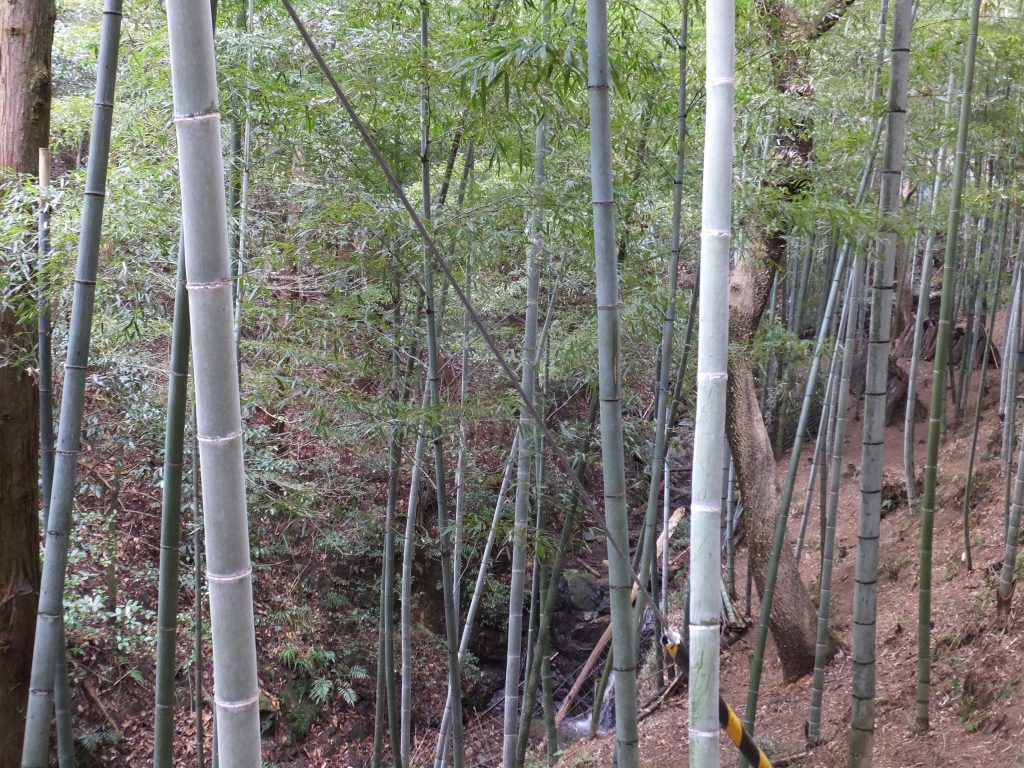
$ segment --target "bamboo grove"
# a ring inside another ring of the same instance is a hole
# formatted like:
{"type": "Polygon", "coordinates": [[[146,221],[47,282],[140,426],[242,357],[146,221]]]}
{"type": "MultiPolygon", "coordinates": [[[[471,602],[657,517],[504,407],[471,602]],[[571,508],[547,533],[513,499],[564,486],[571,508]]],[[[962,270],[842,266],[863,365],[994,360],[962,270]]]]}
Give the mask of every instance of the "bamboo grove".
{"type": "Polygon", "coordinates": [[[0,130],[5,248],[0,261],[0,651],[0,768],[137,764],[254,767],[302,759],[367,766],[704,765],[802,759],[809,765],[913,763],[956,727],[950,758],[966,758],[989,705],[1024,706],[1011,674],[1024,487],[1024,415],[1017,412],[1024,312],[1024,232],[1019,129],[1024,92],[1020,3],[823,0],[336,3],[313,0],[174,0],[127,9],[119,2],[27,0],[0,13],[25,44],[0,43],[0,130]],[[41,65],[54,88],[28,104],[41,65]],[[974,644],[998,662],[969,673],[974,644]]]}

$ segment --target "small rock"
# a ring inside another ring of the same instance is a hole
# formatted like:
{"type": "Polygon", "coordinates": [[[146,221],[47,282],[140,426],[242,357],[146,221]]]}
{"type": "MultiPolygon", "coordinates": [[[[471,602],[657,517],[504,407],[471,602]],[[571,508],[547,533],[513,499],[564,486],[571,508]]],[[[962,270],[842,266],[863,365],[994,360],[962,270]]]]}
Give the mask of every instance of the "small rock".
{"type": "Polygon", "coordinates": [[[593,612],[599,609],[601,598],[601,590],[596,578],[587,572],[576,569],[565,570],[565,578],[569,590],[571,606],[575,610],[583,612],[593,612]]]}

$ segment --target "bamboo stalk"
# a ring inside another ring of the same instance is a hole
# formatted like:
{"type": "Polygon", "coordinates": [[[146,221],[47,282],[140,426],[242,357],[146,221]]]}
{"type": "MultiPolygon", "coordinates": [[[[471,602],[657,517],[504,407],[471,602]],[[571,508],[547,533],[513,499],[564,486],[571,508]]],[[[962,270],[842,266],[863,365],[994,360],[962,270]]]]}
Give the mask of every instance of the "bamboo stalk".
{"type": "Polygon", "coordinates": [[[248,527],[237,358],[235,345],[224,180],[211,10],[206,0],[169,0],[167,7],[176,131],[178,140],[184,235],[196,396],[197,431],[203,478],[202,491],[206,520],[205,531],[213,649],[217,758],[227,768],[248,768],[261,765],[259,704],[248,527]]]}
{"type": "Polygon", "coordinates": [[[201,533],[203,527],[201,513],[198,440],[195,428],[196,420],[193,406],[191,453],[193,529],[192,538],[194,557],[193,567],[194,593],[193,615],[194,619],[193,652],[193,659],[195,678],[195,694],[194,703],[196,751],[198,768],[205,768],[205,743],[203,713],[203,677],[202,634],[203,618],[202,614],[203,594],[202,585],[203,559],[201,533]]]}
{"type": "MultiPolygon", "coordinates": [[[[399,472],[401,468],[403,431],[399,424],[393,423],[389,429],[389,458],[387,492],[385,514],[385,536],[382,563],[377,686],[373,765],[379,767],[383,761],[383,725],[386,711],[393,760],[396,766],[401,764],[400,730],[395,683],[393,623],[394,605],[394,557],[395,521],[398,499],[399,472]]],[[[393,282],[392,299],[394,306],[392,321],[391,397],[396,406],[405,399],[406,393],[402,384],[400,355],[401,347],[401,293],[399,276],[396,269],[393,282]]]]}
{"type": "Polygon", "coordinates": [[[980,0],[974,0],[971,4],[968,38],[952,186],[946,236],[946,266],[944,270],[934,368],[921,518],[919,593],[918,659],[916,725],[918,730],[927,731],[929,727],[930,675],[931,656],[930,637],[932,562],[932,545],[936,492],[936,475],[942,412],[945,401],[945,380],[950,342],[951,309],[956,277],[957,240],[960,221],[960,208],[966,172],[966,156],[970,119],[980,0]]]}
{"type": "MultiPolygon", "coordinates": [[[[49,239],[50,154],[48,149],[39,148],[39,184],[41,193],[37,218],[38,224],[37,298],[38,332],[37,356],[38,368],[40,459],[41,517],[45,532],[48,518],[53,479],[55,452],[53,425],[51,326],[46,274],[47,264],[51,257],[49,239]]],[[[62,626],[61,642],[55,666],[54,704],[58,750],[58,763],[61,768],[74,766],[74,741],[71,717],[70,691],[66,655],[66,637],[62,626]]]]}
{"type": "MultiPolygon", "coordinates": [[[[970,508],[973,480],[973,474],[977,443],[980,428],[982,405],[985,393],[986,375],[992,348],[992,332],[994,328],[995,310],[998,304],[1003,269],[997,268],[994,283],[991,319],[984,341],[978,393],[977,397],[965,485],[963,508],[963,521],[964,549],[967,571],[973,571],[972,550],[970,536],[970,508]]],[[[997,260],[1001,262],[1001,253],[997,260]]],[[[989,270],[992,266],[990,257],[989,270]]]]}
{"type": "Polygon", "coordinates": [[[241,179],[238,194],[237,249],[233,266],[234,297],[233,322],[235,344],[240,370],[241,340],[241,316],[244,299],[244,279],[249,236],[248,225],[250,173],[252,134],[252,95],[254,88],[252,77],[254,62],[254,0],[246,0],[245,29],[250,38],[247,46],[244,107],[245,115],[241,148],[241,179]]]}
{"type": "MultiPolygon", "coordinates": [[[[907,404],[904,423],[904,458],[905,480],[909,508],[914,509],[916,505],[917,489],[917,478],[915,468],[915,437],[918,372],[924,320],[928,313],[930,305],[930,287],[932,276],[932,248],[934,241],[934,228],[929,226],[923,254],[921,277],[908,381],[907,404]]],[[[936,217],[945,157],[945,146],[941,144],[936,153],[935,162],[936,169],[931,194],[931,217],[936,217]]],[[[954,75],[951,68],[949,75],[946,96],[945,114],[947,118],[951,115],[954,75]]]]}
{"type": "Polygon", "coordinates": [[[176,288],[173,317],[163,466],[159,592],[158,599],[158,625],[156,657],[156,685],[153,748],[153,768],[170,768],[173,764],[175,654],[176,650],[181,528],[181,507],[184,435],[188,381],[190,323],[182,233],[179,237],[176,288]]]}
{"type": "Polygon", "coordinates": [[[656,527],[660,487],[663,479],[667,484],[666,463],[668,439],[671,427],[668,421],[670,392],[669,387],[675,325],[679,261],[681,246],[681,232],[682,196],[685,167],[687,49],[688,27],[688,0],[684,0],[682,12],[679,42],[679,78],[677,108],[676,159],[673,193],[671,241],[666,280],[668,293],[662,323],[655,415],[655,439],[644,524],[643,544],[638,572],[654,584],[656,527]]]}
{"type": "MultiPolygon", "coordinates": [[[[401,591],[401,659],[402,677],[400,715],[400,758],[403,766],[411,765],[412,680],[412,645],[411,622],[412,582],[412,568],[415,549],[415,530],[418,508],[419,490],[423,472],[423,460],[426,443],[426,424],[421,420],[414,449],[407,506],[406,526],[403,544],[402,582],[401,591]]],[[[429,395],[425,388],[421,402],[425,409],[429,401],[429,395]]]]}
{"type": "MultiPolygon", "coordinates": [[[[526,545],[535,444],[536,423],[530,410],[523,405],[519,419],[519,449],[514,521],[512,537],[512,559],[509,598],[503,740],[503,765],[515,767],[519,732],[519,688],[522,657],[523,611],[526,545]]],[[[522,376],[521,383],[525,403],[532,404],[535,396],[538,322],[540,232],[542,221],[541,196],[545,179],[545,160],[547,152],[547,122],[542,118],[536,126],[534,177],[536,203],[530,226],[530,239],[526,265],[527,287],[522,355],[522,376]]],[[[531,701],[523,704],[524,709],[533,705],[531,701]]]]}
{"type": "Polygon", "coordinates": [[[81,441],[81,429],[93,310],[98,257],[109,154],[114,92],[121,23],[121,0],[105,0],[102,18],[90,147],[69,333],[68,356],[66,361],[49,511],[46,522],[46,538],[30,680],[30,688],[22,755],[22,768],[45,768],[48,764],[51,713],[54,707],[54,686],[58,662],[64,646],[63,617],[63,600],[73,499],[77,483],[75,477],[81,441]]]}
{"type": "Polygon", "coordinates": [[[871,760],[874,731],[875,634],[879,528],[880,524],[885,407],[892,318],[892,300],[906,124],[906,101],[913,0],[897,0],[894,16],[885,154],[879,195],[883,224],[871,289],[870,330],[865,385],[861,488],[854,598],[852,726],[848,762],[855,767],[871,760]]]}
{"type": "Polygon", "coordinates": [[[38,384],[40,403],[40,462],[42,521],[45,530],[48,517],[54,469],[55,452],[54,439],[52,383],[52,361],[50,307],[48,293],[47,266],[51,256],[49,240],[50,226],[50,208],[49,204],[50,186],[50,154],[48,149],[39,148],[39,183],[41,192],[37,217],[38,227],[37,292],[36,296],[38,340],[37,348],[38,384]]]}
{"type": "Polygon", "coordinates": [[[689,764],[710,768],[719,766],[719,670],[721,597],[720,546],[720,475],[725,439],[725,414],[729,321],[728,314],[728,292],[731,249],[735,71],[735,10],[733,0],[708,0],[706,17],[706,88],[707,98],[701,214],[701,276],[698,336],[697,404],[692,481],[690,566],[689,671],[689,764]]]}
{"type": "MultiPolygon", "coordinates": [[[[440,421],[435,417],[429,427],[434,459],[434,472],[445,623],[449,685],[453,712],[452,754],[455,768],[462,768],[464,756],[460,668],[458,656],[458,612],[455,606],[452,567],[452,537],[448,517],[447,476],[442,433],[440,421]]],[[[429,223],[431,217],[430,140],[429,41],[428,33],[429,11],[429,0],[420,0],[420,47],[423,77],[421,81],[420,120],[421,139],[420,144],[421,184],[423,203],[423,220],[429,223]]],[[[438,327],[439,321],[435,312],[434,261],[432,249],[425,245],[423,252],[423,282],[427,347],[427,391],[429,406],[438,413],[441,406],[440,397],[438,327]]]]}
{"type": "MultiPolygon", "coordinates": [[[[507,492],[512,480],[512,470],[516,465],[514,460],[518,453],[519,433],[516,429],[508,458],[506,459],[502,482],[498,492],[493,515],[484,549],[482,553],[474,588],[462,631],[459,647],[460,662],[466,653],[483,593],[499,522],[504,512],[507,499],[507,492]]],[[[442,718],[434,762],[436,768],[445,764],[445,752],[451,731],[452,704],[449,695],[442,718]]]]}
{"type": "Polygon", "coordinates": [[[810,711],[807,729],[808,744],[817,744],[821,737],[821,710],[828,650],[828,638],[831,602],[831,589],[835,543],[835,528],[841,482],[842,456],[845,438],[851,374],[855,353],[857,306],[860,300],[863,282],[864,256],[856,255],[850,281],[850,291],[846,309],[847,313],[834,434],[831,450],[831,467],[828,506],[826,512],[826,529],[822,544],[822,563],[819,595],[814,670],[812,684],[810,711]]]}
{"type": "Polygon", "coordinates": [[[616,661],[615,699],[616,717],[616,743],[619,768],[638,768],[638,747],[636,687],[636,656],[633,639],[630,593],[631,577],[627,513],[625,501],[625,479],[619,363],[619,295],[614,218],[613,175],[612,168],[607,0],[586,0],[590,158],[597,303],[598,350],[602,459],[611,615],[613,630],[613,651],[616,661]]]}

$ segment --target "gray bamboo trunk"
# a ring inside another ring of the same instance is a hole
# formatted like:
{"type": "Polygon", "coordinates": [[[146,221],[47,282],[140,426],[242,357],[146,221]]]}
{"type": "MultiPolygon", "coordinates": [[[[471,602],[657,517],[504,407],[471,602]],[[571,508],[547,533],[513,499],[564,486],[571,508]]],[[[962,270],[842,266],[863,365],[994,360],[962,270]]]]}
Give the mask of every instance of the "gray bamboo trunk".
{"type": "Polygon", "coordinates": [[[881,176],[880,201],[883,225],[871,290],[870,329],[865,386],[860,509],[854,595],[852,729],[850,738],[849,761],[851,766],[860,766],[865,759],[870,764],[874,731],[875,629],[882,472],[884,455],[885,408],[892,316],[892,301],[906,123],[906,99],[908,79],[910,34],[913,0],[897,0],[894,16],[885,155],[881,176]]]}
{"type": "MultiPolygon", "coordinates": [[[[904,422],[904,458],[905,480],[909,508],[913,509],[916,505],[917,491],[917,477],[915,467],[915,437],[918,372],[924,320],[928,313],[930,302],[930,287],[932,276],[932,249],[934,241],[934,230],[929,228],[924,248],[910,366],[908,374],[907,403],[904,422]]],[[[941,186],[945,156],[945,146],[940,146],[935,155],[935,173],[931,193],[931,214],[933,218],[937,213],[939,193],[941,186]]],[[[951,114],[952,96],[954,80],[953,72],[950,71],[946,95],[946,118],[951,114]]]]}
{"type": "Polygon", "coordinates": [[[601,439],[609,570],[610,607],[613,632],[612,642],[616,668],[615,697],[617,757],[619,768],[638,768],[638,748],[636,685],[636,661],[631,604],[631,578],[625,480],[619,365],[619,297],[613,208],[614,204],[612,167],[607,8],[606,0],[586,0],[590,158],[597,302],[601,439]]]}
{"type": "Polygon", "coordinates": [[[669,425],[670,373],[673,351],[679,259],[681,247],[682,192],[685,167],[686,113],[686,86],[687,64],[686,47],[688,20],[688,3],[684,3],[680,31],[679,82],[677,108],[676,163],[673,190],[672,225],[670,251],[666,279],[668,293],[662,322],[655,420],[655,443],[651,466],[647,506],[644,522],[645,528],[639,571],[641,578],[654,585],[656,570],[654,559],[656,549],[656,527],[660,486],[665,472],[669,425]]]}
{"type": "Polygon", "coordinates": [[[95,97],[81,229],[73,295],[67,359],[62,393],[57,444],[40,589],[22,758],[23,768],[44,768],[48,765],[51,712],[54,706],[54,684],[57,664],[64,651],[63,598],[78,454],[80,450],[82,416],[90,342],[98,257],[109,153],[114,93],[121,24],[121,0],[105,0],[101,28],[95,97]]]}
{"type": "MultiPolygon", "coordinates": [[[[412,582],[412,566],[415,548],[415,530],[419,493],[423,470],[422,465],[426,443],[426,425],[421,422],[418,431],[413,456],[407,507],[406,525],[403,546],[400,629],[401,635],[401,664],[402,680],[400,702],[400,737],[401,763],[406,766],[410,765],[411,746],[412,698],[412,645],[411,622],[412,582]]],[[[429,394],[424,390],[423,407],[427,406],[429,394]]]]}
{"type": "Polygon", "coordinates": [[[1000,613],[1005,614],[1009,612],[1015,587],[1015,580],[1020,525],[1022,512],[1024,508],[1024,434],[1021,435],[1013,498],[1011,503],[1004,547],[1004,557],[1000,573],[1000,578],[997,595],[997,602],[1000,613]]]}
{"type": "Polygon", "coordinates": [[[833,440],[831,447],[831,465],[828,504],[826,512],[826,531],[822,546],[822,561],[814,668],[809,719],[807,729],[808,744],[817,744],[821,737],[821,711],[828,651],[828,641],[831,601],[831,589],[835,544],[835,530],[842,473],[842,456],[845,439],[850,383],[855,351],[857,304],[860,300],[864,268],[864,256],[857,256],[855,260],[853,271],[850,278],[850,294],[845,309],[847,316],[833,440]]]}
{"type": "Polygon", "coordinates": [[[728,297],[731,248],[735,67],[735,12],[733,0],[709,0],[706,17],[707,66],[706,73],[707,101],[701,217],[701,277],[698,328],[697,400],[692,481],[690,566],[689,679],[689,765],[713,768],[719,765],[719,673],[721,594],[720,520],[721,516],[721,470],[725,439],[725,413],[729,334],[728,297]]]}
{"type": "Polygon", "coordinates": [[[918,659],[916,725],[918,730],[926,731],[929,727],[930,673],[931,659],[930,636],[932,561],[932,545],[936,492],[936,474],[941,427],[941,416],[945,403],[945,380],[949,355],[952,300],[955,288],[957,247],[960,218],[960,207],[966,172],[966,158],[980,1],[972,2],[964,79],[946,237],[946,255],[933,376],[928,439],[921,516],[919,591],[918,659]]]}
{"type": "Polygon", "coordinates": [[[39,149],[39,181],[42,192],[38,214],[37,309],[37,327],[38,335],[37,354],[40,406],[40,465],[42,522],[45,530],[49,509],[54,469],[55,451],[53,429],[52,360],[50,311],[46,273],[50,257],[49,234],[50,155],[48,149],[39,149]]]}
{"type": "MultiPolygon", "coordinates": [[[[38,320],[38,340],[37,351],[38,369],[41,504],[43,531],[47,525],[54,470],[55,448],[53,430],[52,365],[50,310],[45,272],[50,258],[49,232],[50,154],[48,149],[39,148],[39,182],[41,194],[38,216],[37,306],[38,320]]],[[[62,647],[58,649],[55,671],[54,702],[58,748],[58,763],[61,768],[74,766],[74,742],[71,718],[70,689],[66,656],[66,640],[62,629],[62,647]]]]}
{"type": "MultiPolygon", "coordinates": [[[[461,768],[464,758],[460,668],[458,656],[458,610],[454,603],[452,564],[452,537],[448,516],[447,477],[441,423],[435,419],[429,428],[434,457],[434,482],[436,494],[439,545],[445,620],[445,630],[450,698],[453,710],[452,754],[455,768],[461,768]]],[[[423,255],[423,287],[425,298],[425,317],[427,348],[427,391],[430,406],[436,411],[440,408],[439,357],[438,332],[440,321],[435,312],[434,259],[438,255],[430,244],[425,244],[423,255]]],[[[426,78],[429,70],[428,28],[429,0],[420,0],[420,45],[424,78],[421,84],[420,117],[421,139],[420,150],[423,221],[429,222],[431,215],[430,152],[430,105],[429,84],[426,78]]]]}
{"type": "Polygon", "coordinates": [[[253,768],[261,764],[261,738],[248,523],[246,506],[242,432],[225,199],[224,171],[220,137],[220,122],[210,6],[206,0],[169,0],[167,7],[176,134],[178,140],[183,222],[196,396],[197,434],[200,454],[213,654],[217,753],[223,768],[253,768]]]}
{"type": "Polygon", "coordinates": [[[205,743],[203,713],[203,659],[202,646],[203,624],[203,586],[202,582],[203,560],[201,533],[203,528],[201,515],[198,442],[194,427],[196,420],[193,405],[191,450],[192,500],[193,529],[192,538],[194,557],[193,567],[194,593],[193,618],[194,622],[193,637],[194,693],[193,706],[197,768],[205,768],[205,743]]]}
{"type": "Polygon", "coordinates": [[[1012,293],[1011,311],[1008,315],[1007,326],[1004,338],[1003,357],[1003,370],[1005,377],[1001,382],[1000,398],[1001,402],[1000,415],[1003,419],[1003,432],[1001,450],[1001,466],[1009,484],[1009,469],[1012,456],[1016,418],[1016,395],[1019,364],[1018,349],[1021,312],[1024,298],[1024,235],[1020,239],[1017,261],[1015,265],[1012,293]]]}
{"type": "MultiPolygon", "coordinates": [[[[505,507],[508,488],[511,484],[513,467],[517,465],[515,460],[518,455],[518,447],[519,433],[517,429],[514,437],[510,454],[506,462],[501,485],[498,494],[492,519],[482,555],[474,588],[462,631],[459,648],[460,664],[467,650],[475,620],[483,594],[486,578],[490,563],[491,553],[495,542],[499,522],[505,507]]],[[[449,693],[443,715],[434,762],[435,768],[444,765],[447,745],[451,731],[452,701],[449,693]]]]}
{"type": "Polygon", "coordinates": [[[190,327],[183,244],[180,237],[173,319],[163,466],[160,565],[156,662],[156,687],[154,725],[154,768],[170,768],[173,764],[175,652],[176,648],[181,527],[180,523],[185,420],[187,395],[190,327]]]}
{"type": "MultiPolygon", "coordinates": [[[[533,404],[536,379],[539,280],[540,216],[536,214],[531,222],[526,268],[527,286],[522,365],[521,387],[525,395],[525,403],[520,412],[517,478],[512,546],[512,561],[509,594],[507,654],[506,666],[503,741],[503,765],[515,766],[519,721],[519,692],[523,627],[524,571],[534,456],[535,421],[529,406],[533,404]]],[[[536,128],[534,183],[538,190],[543,188],[547,147],[546,121],[541,117],[536,128]]],[[[523,706],[533,706],[531,701],[523,706]]]]}
{"type": "Polygon", "coordinates": [[[245,95],[245,115],[241,151],[241,178],[238,199],[237,250],[233,267],[234,295],[233,317],[235,342],[237,354],[241,355],[241,314],[243,303],[243,287],[248,244],[248,219],[251,149],[252,141],[252,95],[253,89],[252,74],[254,63],[254,0],[247,0],[245,15],[245,28],[250,38],[247,44],[245,95]]]}

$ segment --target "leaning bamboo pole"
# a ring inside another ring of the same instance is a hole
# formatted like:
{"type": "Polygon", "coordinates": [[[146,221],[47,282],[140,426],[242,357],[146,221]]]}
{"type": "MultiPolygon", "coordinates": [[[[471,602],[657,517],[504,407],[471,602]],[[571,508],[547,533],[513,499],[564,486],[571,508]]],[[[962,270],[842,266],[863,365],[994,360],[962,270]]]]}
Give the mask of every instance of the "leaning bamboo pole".
{"type": "MultiPolygon", "coordinates": [[[[385,508],[384,550],[382,560],[376,702],[373,767],[378,768],[383,764],[383,728],[386,713],[393,761],[397,767],[401,765],[400,731],[397,707],[394,649],[394,597],[395,521],[397,508],[404,430],[396,418],[388,429],[388,475],[385,508]]],[[[397,266],[394,272],[392,294],[393,309],[392,318],[391,379],[391,398],[396,409],[406,398],[401,374],[402,296],[397,266]]]]}
{"type": "MultiPolygon", "coordinates": [[[[474,588],[463,627],[458,651],[461,664],[467,649],[483,593],[499,522],[503,514],[507,498],[507,492],[512,480],[512,473],[518,453],[519,430],[514,435],[510,453],[506,460],[501,484],[497,495],[494,512],[480,561],[474,588]]],[[[449,693],[444,710],[435,752],[434,763],[435,768],[440,768],[446,764],[447,747],[451,732],[452,702],[449,693]]]]}
{"type": "Polygon", "coordinates": [[[30,682],[30,689],[22,756],[23,768],[44,768],[48,765],[50,718],[54,705],[55,670],[63,651],[63,599],[77,463],[81,445],[81,429],[108,161],[121,22],[121,0],[105,0],[101,27],[95,96],[81,229],[72,303],[72,314],[62,394],[59,427],[49,512],[46,522],[46,538],[30,682]]]}
{"type": "MultiPolygon", "coordinates": [[[[51,255],[49,239],[50,227],[49,191],[50,181],[50,154],[48,149],[39,148],[39,175],[40,197],[38,214],[37,309],[37,322],[38,340],[37,345],[39,412],[41,511],[44,532],[47,524],[53,479],[55,452],[53,425],[51,325],[46,273],[51,255]]],[[[70,690],[66,655],[66,639],[62,628],[61,633],[63,647],[59,648],[54,673],[54,708],[58,749],[58,765],[62,768],[71,768],[74,764],[74,741],[71,717],[70,690]]]]}
{"type": "Polygon", "coordinates": [[[248,521],[246,505],[243,443],[226,216],[223,160],[220,143],[220,121],[210,5],[206,0],[169,0],[167,8],[175,121],[178,142],[184,236],[196,397],[197,433],[200,453],[213,654],[217,749],[218,762],[226,768],[248,768],[261,765],[259,706],[248,521]]]}

